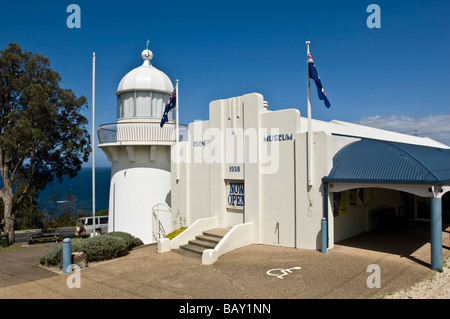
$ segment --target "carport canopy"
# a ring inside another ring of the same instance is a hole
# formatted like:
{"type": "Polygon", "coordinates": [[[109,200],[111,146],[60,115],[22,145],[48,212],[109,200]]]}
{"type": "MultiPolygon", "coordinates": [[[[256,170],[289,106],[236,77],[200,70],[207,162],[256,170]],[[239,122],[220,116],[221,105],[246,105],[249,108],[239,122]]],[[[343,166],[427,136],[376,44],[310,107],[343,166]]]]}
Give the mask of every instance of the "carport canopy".
{"type": "Polygon", "coordinates": [[[450,190],[450,149],[446,149],[416,145],[367,139],[363,139],[345,146],[333,157],[333,167],[329,175],[323,178],[323,182],[336,183],[340,185],[333,185],[333,191],[340,191],[352,188],[381,186],[406,191],[425,197],[441,197],[445,192],[450,190]]]}
{"type": "MultiPolygon", "coordinates": [[[[388,188],[407,192],[424,197],[430,197],[432,258],[431,265],[432,269],[442,268],[442,212],[441,199],[444,193],[450,190],[450,149],[368,139],[361,139],[342,148],[333,158],[333,167],[328,176],[322,179],[326,196],[328,197],[328,192],[338,192],[353,188],[374,187],[388,188]]],[[[325,211],[323,216],[328,219],[328,204],[325,211]]]]}

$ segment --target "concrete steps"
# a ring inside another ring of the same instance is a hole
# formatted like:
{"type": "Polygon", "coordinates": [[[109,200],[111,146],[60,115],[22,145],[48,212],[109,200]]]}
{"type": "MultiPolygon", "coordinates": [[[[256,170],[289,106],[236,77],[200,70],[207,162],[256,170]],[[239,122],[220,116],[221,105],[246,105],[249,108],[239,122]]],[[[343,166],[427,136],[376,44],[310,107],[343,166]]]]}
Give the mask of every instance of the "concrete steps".
{"type": "Polygon", "coordinates": [[[180,250],[194,254],[198,256],[202,256],[204,249],[214,249],[220,241],[231,228],[217,228],[205,231],[200,235],[196,236],[194,240],[190,240],[187,245],[180,245],[180,250]]]}

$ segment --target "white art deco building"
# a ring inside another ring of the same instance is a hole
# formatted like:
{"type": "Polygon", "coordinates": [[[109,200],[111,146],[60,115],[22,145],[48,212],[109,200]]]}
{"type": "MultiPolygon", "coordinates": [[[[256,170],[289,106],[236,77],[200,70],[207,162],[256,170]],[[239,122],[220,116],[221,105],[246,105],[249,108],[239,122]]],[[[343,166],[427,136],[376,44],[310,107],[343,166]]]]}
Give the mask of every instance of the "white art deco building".
{"type": "Polygon", "coordinates": [[[431,247],[430,264],[432,269],[442,268],[442,239],[443,211],[450,217],[450,147],[432,139],[396,133],[336,120],[325,122],[302,117],[297,109],[270,110],[262,94],[253,93],[212,101],[209,105],[209,120],[190,122],[180,143],[176,144],[176,127],[173,114],[169,114],[169,121],[161,129],[160,121],[173,89],[170,79],[162,72],[151,65],[152,54],[148,49],[142,52],[143,64],[130,72],[121,80],[117,92],[117,123],[102,125],[98,130],[101,149],[105,152],[112,164],[109,213],[109,231],[124,231],[140,238],[145,244],[158,242],[158,252],[164,253],[174,249],[194,250],[200,255],[204,264],[212,264],[223,254],[246,245],[261,244],[316,250],[326,253],[338,242],[359,234],[410,221],[425,220],[429,225],[431,247]],[[188,227],[174,239],[162,238],[161,233],[169,233],[179,218],[188,227]],[[222,236],[212,244],[199,243],[200,239],[217,235],[219,230],[222,236]]]}
{"type": "Polygon", "coordinates": [[[171,202],[171,167],[170,158],[171,146],[175,141],[175,125],[173,111],[169,112],[169,121],[161,128],[160,122],[166,105],[174,88],[172,82],[166,74],[154,67],[151,63],[154,54],[147,49],[142,52],[143,64],[127,73],[120,82],[116,93],[117,97],[117,123],[101,125],[98,130],[99,146],[112,164],[111,175],[109,209],[109,226],[108,231],[122,231],[130,233],[139,238],[146,244],[155,242],[160,228],[166,233],[171,231],[172,223],[168,212],[171,202]],[[155,205],[159,205],[159,217],[153,213],[158,213],[155,205]]]}

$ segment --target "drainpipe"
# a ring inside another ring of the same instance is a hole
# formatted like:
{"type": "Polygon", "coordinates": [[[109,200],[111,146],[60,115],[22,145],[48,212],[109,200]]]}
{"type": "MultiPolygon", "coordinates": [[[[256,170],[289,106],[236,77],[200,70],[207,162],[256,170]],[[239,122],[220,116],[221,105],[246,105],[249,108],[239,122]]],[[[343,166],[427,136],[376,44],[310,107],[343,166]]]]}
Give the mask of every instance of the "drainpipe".
{"type": "Polygon", "coordinates": [[[323,217],[321,221],[321,251],[322,253],[326,253],[328,249],[328,186],[327,182],[323,182],[323,217]]]}

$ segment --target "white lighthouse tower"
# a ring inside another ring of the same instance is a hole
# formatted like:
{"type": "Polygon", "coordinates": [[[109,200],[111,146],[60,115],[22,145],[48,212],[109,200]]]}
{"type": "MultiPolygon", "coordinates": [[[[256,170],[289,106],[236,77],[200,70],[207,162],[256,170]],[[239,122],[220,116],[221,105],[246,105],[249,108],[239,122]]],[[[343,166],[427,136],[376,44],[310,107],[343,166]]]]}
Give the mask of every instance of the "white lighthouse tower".
{"type": "Polygon", "coordinates": [[[112,164],[111,173],[109,208],[109,222],[108,231],[122,231],[127,232],[139,238],[146,244],[156,242],[157,237],[155,233],[162,229],[167,233],[171,231],[171,225],[170,214],[162,214],[155,216],[153,208],[157,206],[170,208],[171,200],[171,174],[170,170],[171,146],[175,141],[176,136],[173,110],[169,112],[168,119],[164,126],[160,128],[160,122],[166,105],[174,88],[172,82],[165,73],[152,66],[151,61],[153,54],[148,48],[142,52],[143,64],[126,74],[119,83],[117,91],[117,123],[101,125],[98,130],[99,146],[112,164]],[[157,226],[155,220],[159,221],[157,226]]]}

